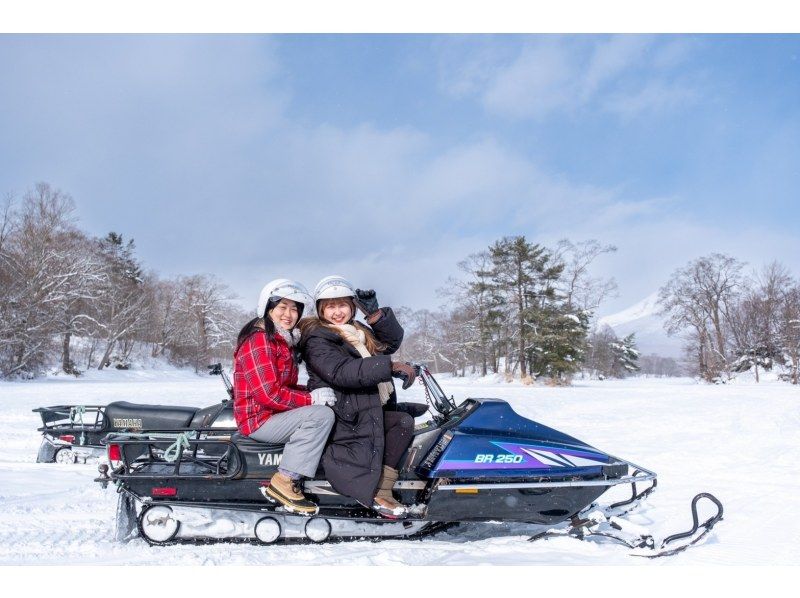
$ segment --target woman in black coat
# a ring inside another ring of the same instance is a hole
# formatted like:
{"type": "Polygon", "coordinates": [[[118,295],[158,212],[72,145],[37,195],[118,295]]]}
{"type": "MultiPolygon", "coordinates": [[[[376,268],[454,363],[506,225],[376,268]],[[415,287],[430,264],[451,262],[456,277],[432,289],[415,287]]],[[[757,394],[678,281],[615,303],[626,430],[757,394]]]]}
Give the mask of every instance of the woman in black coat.
{"type": "Polygon", "coordinates": [[[393,376],[403,378],[407,388],[415,379],[414,369],[406,364],[392,361],[390,355],[398,349],[403,337],[403,330],[390,308],[379,308],[374,291],[355,291],[349,282],[337,276],[322,279],[315,290],[318,317],[305,319],[301,325],[302,336],[299,346],[306,363],[309,376],[307,387],[318,401],[320,395],[324,396],[336,415],[336,423],[321,462],[327,479],[337,492],[352,497],[386,517],[399,518],[407,516],[407,509],[393,498],[392,489],[398,477],[397,467],[413,436],[413,419],[409,414],[383,409],[384,405],[397,403],[391,380],[393,376]],[[367,316],[368,327],[354,320],[357,305],[367,316]]]}

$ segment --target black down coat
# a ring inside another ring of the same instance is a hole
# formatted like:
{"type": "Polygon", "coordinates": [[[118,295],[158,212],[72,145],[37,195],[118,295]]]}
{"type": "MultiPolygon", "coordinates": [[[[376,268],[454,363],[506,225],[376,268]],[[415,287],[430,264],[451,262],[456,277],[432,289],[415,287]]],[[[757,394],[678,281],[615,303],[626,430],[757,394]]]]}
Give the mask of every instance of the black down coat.
{"type": "MultiPolygon", "coordinates": [[[[383,411],[377,386],[379,382],[391,381],[391,355],[400,347],[404,332],[390,308],[382,308],[383,316],[371,327],[376,339],[387,347],[382,354],[364,358],[352,345],[335,332],[312,322],[303,326],[303,333],[299,346],[308,369],[308,390],[330,386],[338,399],[332,408],[337,417],[330,439],[321,460],[327,480],[337,492],[354,498],[365,505],[371,506],[382,470],[384,449],[383,411]]],[[[397,403],[394,390],[389,403],[397,403]]]]}

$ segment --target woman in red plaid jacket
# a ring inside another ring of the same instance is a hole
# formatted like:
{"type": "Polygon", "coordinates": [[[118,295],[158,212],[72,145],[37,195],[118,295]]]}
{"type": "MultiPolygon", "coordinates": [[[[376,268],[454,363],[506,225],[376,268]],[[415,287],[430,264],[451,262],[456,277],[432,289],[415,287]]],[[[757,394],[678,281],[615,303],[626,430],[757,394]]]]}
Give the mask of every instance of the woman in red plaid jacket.
{"type": "Polygon", "coordinates": [[[286,279],[270,281],[261,291],[257,311],[259,316],[247,323],[239,334],[234,360],[234,416],[241,433],[261,442],[285,444],[280,468],[260,490],[268,500],[281,503],[288,511],[309,516],[317,513],[318,507],[301,492],[301,478],[314,476],[335,418],[331,409],[323,404],[315,404],[309,392],[297,384],[298,370],[294,347],[299,339],[299,333],[295,328],[305,306],[312,301],[303,285],[286,279]]]}

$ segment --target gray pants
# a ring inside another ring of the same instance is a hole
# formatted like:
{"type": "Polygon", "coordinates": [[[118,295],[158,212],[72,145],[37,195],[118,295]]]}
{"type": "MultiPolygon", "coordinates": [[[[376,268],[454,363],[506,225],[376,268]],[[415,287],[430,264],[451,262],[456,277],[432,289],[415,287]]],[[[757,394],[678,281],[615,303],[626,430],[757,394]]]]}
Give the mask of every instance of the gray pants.
{"type": "Polygon", "coordinates": [[[333,411],[325,405],[310,405],[283,412],[273,414],[262,426],[250,434],[250,438],[266,443],[285,444],[280,469],[313,478],[335,419],[333,411]]]}

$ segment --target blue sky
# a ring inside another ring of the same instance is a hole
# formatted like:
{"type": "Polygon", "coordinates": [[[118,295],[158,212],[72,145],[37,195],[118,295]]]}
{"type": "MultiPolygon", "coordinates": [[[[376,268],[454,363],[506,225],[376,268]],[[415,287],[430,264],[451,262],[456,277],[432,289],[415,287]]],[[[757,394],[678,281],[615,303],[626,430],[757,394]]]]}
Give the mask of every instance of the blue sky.
{"type": "Polygon", "coordinates": [[[165,275],[209,271],[230,285],[248,307],[265,281],[280,276],[296,277],[312,288],[318,278],[336,272],[350,277],[360,286],[375,286],[387,302],[419,308],[439,305],[435,289],[456,272],[456,262],[504,235],[521,234],[542,243],[593,238],[620,248],[597,263],[596,274],[616,277],[620,296],[603,305],[602,314],[624,308],[656,290],[675,268],[700,255],[720,250],[756,265],[778,258],[800,276],[800,35],[566,36],[286,35],[272,36],[59,36],[1,35],[0,50],[0,193],[19,197],[37,181],[47,181],[75,197],[81,226],[97,235],[113,229],[135,238],[144,263],[165,275]]]}

